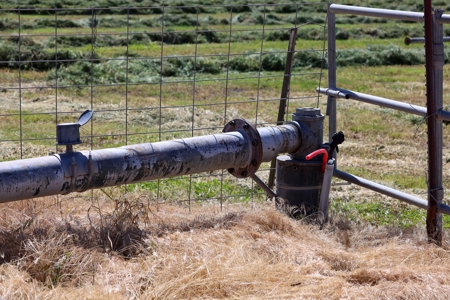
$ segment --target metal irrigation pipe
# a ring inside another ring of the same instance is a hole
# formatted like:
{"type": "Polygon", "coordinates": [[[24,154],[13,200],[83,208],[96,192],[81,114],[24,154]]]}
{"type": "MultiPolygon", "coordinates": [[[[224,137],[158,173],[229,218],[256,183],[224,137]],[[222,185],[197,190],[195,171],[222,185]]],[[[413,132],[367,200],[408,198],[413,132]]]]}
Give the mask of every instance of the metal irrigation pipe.
{"type": "Polygon", "coordinates": [[[242,119],[238,119],[229,122],[224,129],[224,133],[152,143],[147,143],[107,149],[89,151],[69,152],[42,157],[12,161],[0,162],[0,202],[6,202],[82,191],[139,182],[223,169],[227,169],[233,175],[240,178],[252,176],[257,170],[262,162],[269,162],[280,153],[291,153],[297,151],[302,145],[302,128],[298,123],[294,122],[284,125],[256,129],[253,125],[242,119]]]}

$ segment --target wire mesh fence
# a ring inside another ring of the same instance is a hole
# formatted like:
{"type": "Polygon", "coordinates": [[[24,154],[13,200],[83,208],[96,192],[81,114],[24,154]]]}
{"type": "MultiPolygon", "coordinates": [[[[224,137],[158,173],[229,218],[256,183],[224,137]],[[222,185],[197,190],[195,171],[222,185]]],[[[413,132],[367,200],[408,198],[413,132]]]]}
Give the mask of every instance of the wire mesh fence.
{"type": "MultiPolygon", "coordinates": [[[[56,124],[76,121],[79,115],[88,108],[95,111],[92,121],[81,128],[83,144],[75,146],[75,150],[89,150],[190,137],[221,132],[224,125],[234,118],[244,118],[258,126],[276,125],[283,79],[290,76],[285,121],[295,107],[319,106],[319,97],[314,91],[321,83],[324,67],[326,23],[326,3],[301,4],[257,4],[218,6],[165,6],[98,8],[66,8],[0,9],[0,96],[2,107],[0,114],[0,148],[2,160],[21,159],[65,151],[61,146],[56,146],[56,124]],[[298,28],[292,71],[289,75],[284,72],[291,28],[298,28]],[[311,9],[323,12],[323,17],[310,17],[311,9]]],[[[193,201],[208,201],[221,204],[225,201],[264,199],[264,193],[248,179],[236,179],[224,171],[218,170],[214,172],[120,187],[120,193],[137,191],[156,201],[177,201],[188,205],[193,201]]],[[[266,180],[271,166],[267,164],[262,166],[257,175],[266,180]]],[[[80,197],[95,197],[95,193],[88,192],[80,197]]]]}

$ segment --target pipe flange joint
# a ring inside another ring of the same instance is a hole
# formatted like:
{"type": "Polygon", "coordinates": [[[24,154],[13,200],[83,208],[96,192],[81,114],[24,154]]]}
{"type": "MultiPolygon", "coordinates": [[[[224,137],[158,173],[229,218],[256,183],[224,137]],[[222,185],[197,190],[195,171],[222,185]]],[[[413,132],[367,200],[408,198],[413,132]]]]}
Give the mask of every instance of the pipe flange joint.
{"type": "Polygon", "coordinates": [[[262,162],[262,141],[259,133],[255,126],[251,123],[244,119],[234,119],[227,123],[224,127],[222,131],[225,133],[229,132],[238,131],[246,135],[251,142],[251,157],[250,162],[247,166],[238,168],[231,168],[227,169],[230,174],[238,178],[246,178],[251,176],[256,173],[260,166],[262,162]]]}

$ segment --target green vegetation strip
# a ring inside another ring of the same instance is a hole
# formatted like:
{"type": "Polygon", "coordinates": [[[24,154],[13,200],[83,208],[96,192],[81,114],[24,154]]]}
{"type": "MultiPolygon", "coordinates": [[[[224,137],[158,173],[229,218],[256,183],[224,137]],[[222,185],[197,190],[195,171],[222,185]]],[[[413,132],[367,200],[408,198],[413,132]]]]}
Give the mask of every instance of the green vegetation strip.
{"type": "MultiPolygon", "coordinates": [[[[260,57],[259,53],[244,53],[230,57],[223,55],[196,57],[182,57],[176,56],[163,59],[158,58],[119,56],[113,59],[103,59],[98,55],[91,57],[91,53],[64,49],[56,51],[49,50],[43,45],[27,38],[17,39],[12,38],[7,41],[0,42],[0,61],[4,62],[2,67],[14,69],[51,71],[46,79],[53,81],[57,79],[63,84],[77,85],[90,83],[93,75],[94,83],[116,83],[125,82],[127,77],[129,83],[141,83],[156,82],[160,80],[160,76],[167,77],[191,77],[195,73],[220,74],[227,70],[239,72],[266,71],[283,71],[285,67],[286,53],[280,49],[269,49],[260,57]],[[21,51],[17,52],[19,42],[21,51]],[[61,60],[55,64],[55,59],[61,60]],[[129,59],[128,65],[125,59],[129,59]]],[[[388,46],[371,46],[361,49],[342,49],[337,51],[337,66],[376,66],[399,65],[417,65],[424,64],[423,49],[417,48],[401,48],[397,46],[392,45],[388,46]]],[[[295,54],[293,68],[297,70],[303,68],[327,68],[326,58],[321,51],[299,51],[295,54]]],[[[446,50],[444,60],[448,63],[450,56],[450,50],[446,50]]]]}
{"type": "MultiPolygon", "coordinates": [[[[227,0],[223,1],[219,0],[131,0],[126,2],[119,0],[83,0],[79,1],[67,0],[63,0],[56,2],[53,0],[24,0],[20,2],[20,6],[14,2],[9,2],[2,3],[2,8],[7,9],[14,9],[18,7],[29,9],[22,14],[37,14],[46,15],[52,12],[39,10],[42,8],[69,8],[73,10],[60,13],[73,14],[78,14],[91,15],[91,8],[108,8],[106,11],[117,14],[141,14],[162,13],[162,6],[166,6],[165,10],[173,11],[180,14],[210,13],[212,14],[230,11],[231,10],[235,13],[242,13],[254,11],[264,11],[268,13],[293,13],[299,10],[303,12],[314,13],[322,13],[326,12],[326,2],[318,0],[283,1],[285,3],[273,3],[263,4],[258,0],[227,0]]],[[[423,10],[423,1],[419,0],[411,0],[399,2],[387,0],[366,0],[362,2],[353,0],[341,0],[338,4],[354,5],[392,9],[419,11],[423,10]]],[[[441,0],[432,2],[435,7],[446,8],[449,4],[445,1],[441,0]]]]}

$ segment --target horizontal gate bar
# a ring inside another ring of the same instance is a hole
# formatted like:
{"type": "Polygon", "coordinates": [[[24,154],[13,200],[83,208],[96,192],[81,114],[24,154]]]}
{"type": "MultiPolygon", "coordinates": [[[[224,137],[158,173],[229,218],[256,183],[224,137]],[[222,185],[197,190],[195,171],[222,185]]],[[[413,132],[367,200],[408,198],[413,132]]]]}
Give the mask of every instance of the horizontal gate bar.
{"type": "MultiPolygon", "coordinates": [[[[376,105],[393,109],[417,115],[424,117],[427,115],[427,108],[419,106],[398,101],[366,94],[343,89],[338,88],[334,89],[322,88],[316,88],[316,91],[321,94],[332,96],[338,98],[350,99],[376,105]]],[[[441,110],[436,113],[439,120],[450,121],[450,112],[445,110],[441,110]]]]}
{"type": "Polygon", "coordinates": [[[329,8],[330,12],[336,14],[350,14],[374,17],[388,18],[393,19],[409,21],[418,22],[424,22],[424,13],[405,11],[392,10],[386,9],[370,8],[364,7],[343,5],[335,4],[331,4],[329,8]]]}
{"type": "MultiPolygon", "coordinates": [[[[425,42],[425,38],[423,37],[406,37],[404,40],[405,45],[409,45],[415,43],[423,43],[425,42]]],[[[448,37],[443,37],[443,42],[450,42],[450,37],[446,36],[448,37]]]]}
{"type": "MultiPolygon", "coordinates": [[[[336,4],[332,4],[328,7],[330,12],[336,14],[351,14],[364,16],[385,18],[401,20],[416,22],[424,22],[424,13],[407,11],[391,10],[387,9],[373,8],[354,6],[336,4]]],[[[445,23],[450,24],[450,14],[444,14],[440,16],[439,21],[441,23],[445,23]]]]}
{"type": "MultiPolygon", "coordinates": [[[[361,186],[402,201],[418,207],[423,209],[427,209],[428,205],[428,201],[422,199],[414,196],[394,189],[362,178],[342,171],[335,168],[333,175],[334,176],[341,179],[361,186]]],[[[450,206],[444,204],[440,204],[439,211],[444,214],[450,215],[450,206]]]]}
{"type": "Polygon", "coordinates": [[[427,111],[425,107],[423,107],[406,103],[389,99],[366,94],[343,89],[337,88],[332,90],[325,88],[317,88],[316,91],[322,94],[329,95],[339,98],[342,98],[356,100],[372,104],[394,109],[402,111],[421,116],[426,116],[427,111]]]}
{"type": "Polygon", "coordinates": [[[450,15],[448,14],[442,14],[439,19],[439,22],[445,24],[450,24],[450,15]]]}
{"type": "Polygon", "coordinates": [[[439,119],[445,121],[450,121],[450,112],[445,110],[441,110],[437,112],[438,118],[439,119]]]}

